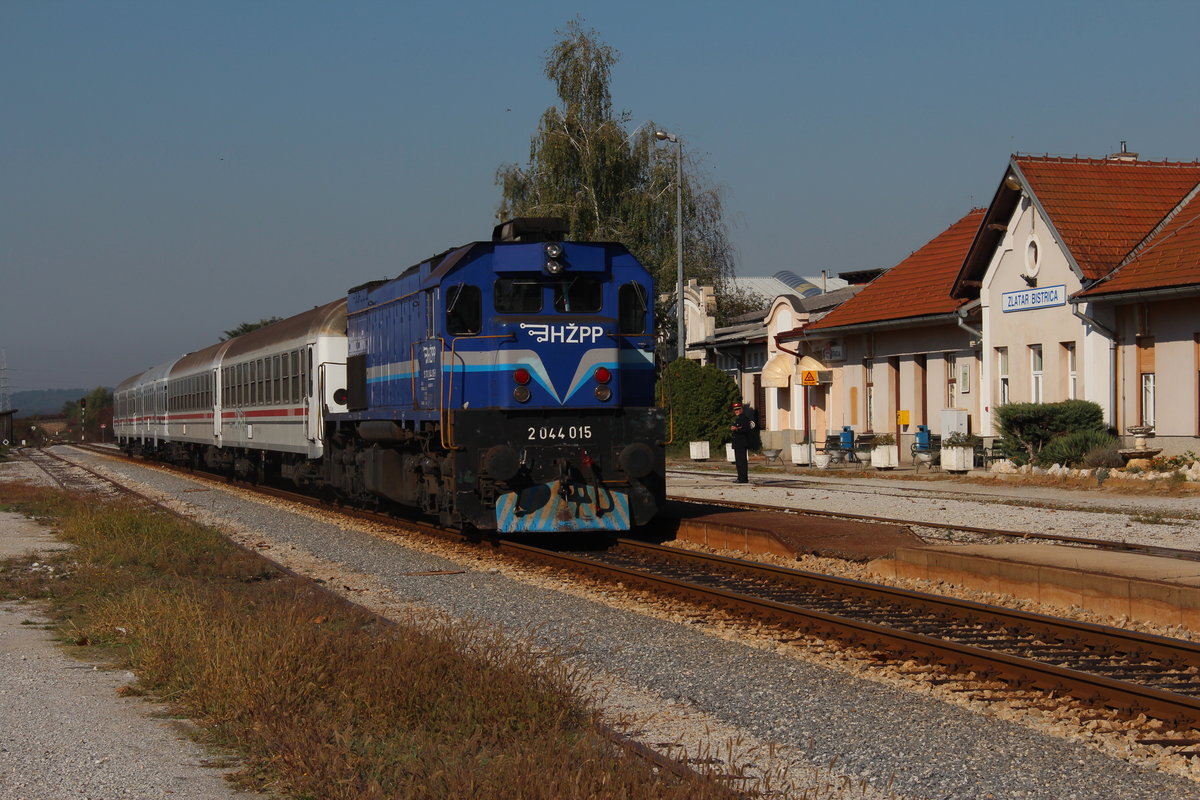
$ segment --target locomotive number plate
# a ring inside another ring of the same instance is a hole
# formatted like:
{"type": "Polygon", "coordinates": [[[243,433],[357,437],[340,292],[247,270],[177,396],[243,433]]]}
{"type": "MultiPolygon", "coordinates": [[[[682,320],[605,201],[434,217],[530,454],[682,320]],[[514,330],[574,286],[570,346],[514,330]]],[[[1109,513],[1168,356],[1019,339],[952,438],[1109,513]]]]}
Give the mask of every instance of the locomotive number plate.
{"type": "Polygon", "coordinates": [[[541,440],[576,440],[592,438],[592,425],[582,425],[580,426],[547,426],[535,427],[531,426],[527,428],[528,440],[532,441],[541,440]]]}

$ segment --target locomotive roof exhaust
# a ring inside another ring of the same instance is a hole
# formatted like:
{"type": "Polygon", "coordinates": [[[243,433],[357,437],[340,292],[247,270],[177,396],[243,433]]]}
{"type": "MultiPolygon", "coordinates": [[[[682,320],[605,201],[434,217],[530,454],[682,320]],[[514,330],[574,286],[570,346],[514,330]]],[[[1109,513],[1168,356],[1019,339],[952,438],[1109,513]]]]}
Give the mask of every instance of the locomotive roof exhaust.
{"type": "Polygon", "coordinates": [[[539,242],[560,241],[566,237],[569,226],[565,219],[553,217],[532,217],[528,218],[517,218],[504,222],[493,228],[492,242],[539,242]]]}

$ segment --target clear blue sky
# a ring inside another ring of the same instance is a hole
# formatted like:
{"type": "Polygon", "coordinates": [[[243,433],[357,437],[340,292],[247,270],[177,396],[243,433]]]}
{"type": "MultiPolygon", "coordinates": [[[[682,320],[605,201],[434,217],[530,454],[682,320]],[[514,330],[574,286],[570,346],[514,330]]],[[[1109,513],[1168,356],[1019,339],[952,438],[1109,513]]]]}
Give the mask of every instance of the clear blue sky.
{"type": "Polygon", "coordinates": [[[226,329],[270,315],[287,316],[338,296],[364,280],[387,276],[450,246],[489,237],[498,200],[496,167],[526,160],[539,115],[556,100],[542,61],[568,20],[578,16],[621,53],[611,85],[615,108],[630,112],[633,128],[651,119],[680,135],[711,181],[722,187],[742,275],[769,275],[782,268],[810,274],[893,265],[973,207],[989,202],[1012,151],[1105,155],[1125,140],[1144,157],[1186,161],[1200,157],[1200,93],[1195,54],[1200,3],[1016,2],[759,3],[699,2],[315,2],[288,0],[189,2],[0,1],[0,347],[6,350],[11,390],[111,385],[153,364],[212,343],[226,329]]]}

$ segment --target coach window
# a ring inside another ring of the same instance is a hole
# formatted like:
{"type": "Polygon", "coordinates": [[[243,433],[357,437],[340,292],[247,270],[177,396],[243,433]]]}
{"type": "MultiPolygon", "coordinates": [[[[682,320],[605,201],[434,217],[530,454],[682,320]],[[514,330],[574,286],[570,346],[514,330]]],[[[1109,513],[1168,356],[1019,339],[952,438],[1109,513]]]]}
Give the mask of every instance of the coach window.
{"type": "Polygon", "coordinates": [[[446,329],[449,334],[457,336],[477,334],[481,331],[482,317],[482,294],[479,287],[466,284],[459,284],[446,289],[446,329]]]}
{"type": "Polygon", "coordinates": [[[301,389],[301,380],[300,376],[301,372],[301,355],[299,351],[293,351],[292,365],[292,402],[299,402],[302,400],[301,389]]]}
{"type": "Polygon", "coordinates": [[[620,334],[638,335],[645,333],[647,312],[648,305],[646,291],[642,285],[637,283],[628,283],[620,287],[618,293],[619,329],[620,334]]]}
{"type": "Polygon", "coordinates": [[[291,360],[292,354],[290,351],[282,354],[282,370],[281,374],[282,388],[282,395],[281,402],[286,403],[291,403],[293,399],[291,395],[291,360]]]}
{"type": "Polygon", "coordinates": [[[540,282],[527,279],[507,279],[503,278],[497,280],[494,285],[494,300],[495,310],[499,313],[536,313],[542,310],[542,294],[540,282]]]}
{"type": "Polygon", "coordinates": [[[578,275],[567,280],[554,284],[554,306],[557,311],[569,313],[595,313],[602,309],[603,297],[601,284],[597,277],[578,275]]]}
{"type": "Polygon", "coordinates": [[[283,401],[281,386],[280,356],[275,354],[272,358],[272,380],[273,384],[272,395],[272,402],[276,404],[283,401]]]}

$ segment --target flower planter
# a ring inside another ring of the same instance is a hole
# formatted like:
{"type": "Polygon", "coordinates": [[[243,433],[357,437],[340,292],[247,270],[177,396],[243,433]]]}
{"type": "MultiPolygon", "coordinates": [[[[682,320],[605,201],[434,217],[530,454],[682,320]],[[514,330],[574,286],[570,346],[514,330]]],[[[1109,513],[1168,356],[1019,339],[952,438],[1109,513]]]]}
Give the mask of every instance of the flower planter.
{"type": "Polygon", "coordinates": [[[735,463],[735,456],[733,446],[730,442],[725,445],[726,451],[726,458],[729,463],[735,463]]]}
{"type": "Polygon", "coordinates": [[[809,443],[802,444],[791,444],[791,460],[794,465],[801,466],[810,465],[813,461],[813,445],[809,443]]]}
{"type": "Polygon", "coordinates": [[[690,453],[692,460],[703,461],[707,460],[710,456],[710,445],[708,441],[695,441],[689,443],[690,447],[690,453]]]}
{"type": "Polygon", "coordinates": [[[893,469],[898,466],[899,454],[899,446],[894,445],[882,445],[874,447],[871,452],[871,463],[876,469],[885,470],[893,469]]]}
{"type": "Polygon", "coordinates": [[[819,469],[824,469],[828,467],[830,462],[830,455],[827,453],[815,453],[813,457],[813,465],[819,469]]]}
{"type": "Polygon", "coordinates": [[[956,473],[964,473],[972,469],[974,461],[974,449],[970,447],[943,447],[940,451],[940,460],[941,466],[944,471],[956,473]]]}

